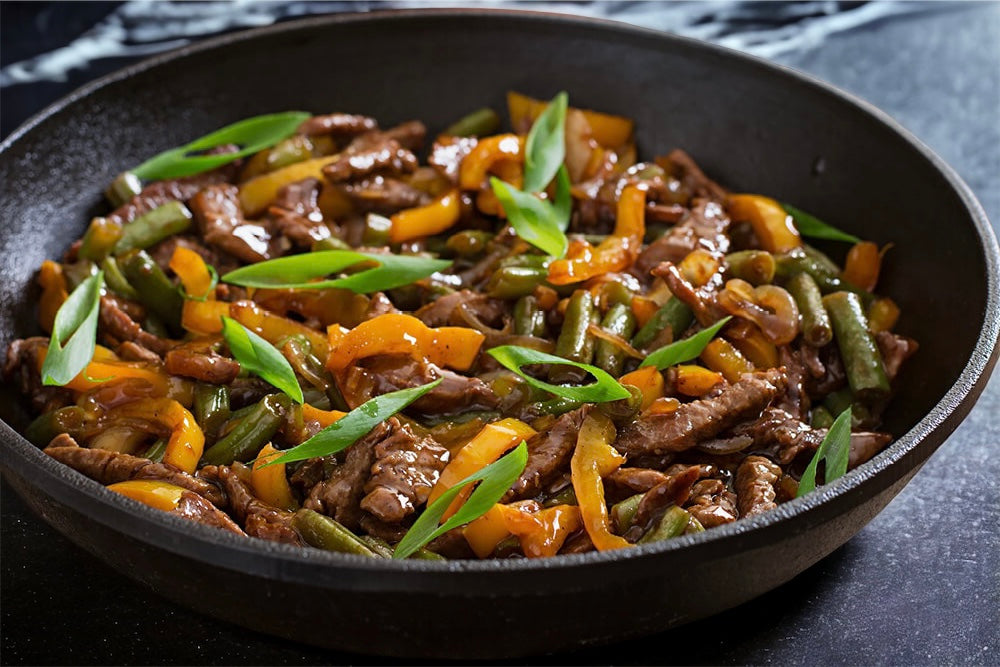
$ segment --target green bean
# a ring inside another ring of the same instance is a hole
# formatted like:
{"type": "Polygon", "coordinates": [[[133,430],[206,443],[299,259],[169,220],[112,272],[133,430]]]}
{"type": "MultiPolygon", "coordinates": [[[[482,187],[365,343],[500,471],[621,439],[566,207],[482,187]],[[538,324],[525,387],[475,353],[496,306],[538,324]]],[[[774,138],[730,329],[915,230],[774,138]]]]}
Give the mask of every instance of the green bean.
{"type": "Polygon", "coordinates": [[[84,409],[74,405],[44,413],[32,421],[25,430],[25,438],[37,446],[45,448],[58,434],[65,433],[72,435],[78,433],[82,428],[86,418],[84,409]]]}
{"type": "Polygon", "coordinates": [[[510,535],[499,542],[495,548],[491,556],[498,559],[509,558],[518,555],[523,555],[523,550],[518,536],[510,535]]]}
{"type": "Polygon", "coordinates": [[[207,438],[214,439],[218,434],[222,426],[230,416],[229,389],[225,386],[200,383],[195,387],[194,398],[194,411],[196,420],[201,427],[207,438]]]}
{"type": "Polygon", "coordinates": [[[424,547],[409,556],[410,559],[418,560],[441,561],[446,561],[447,559],[443,556],[424,547]]]}
{"type": "Polygon", "coordinates": [[[151,445],[142,456],[143,457],[155,463],[159,463],[162,462],[166,449],[167,441],[166,439],[160,438],[151,445]]]}
{"type": "Polygon", "coordinates": [[[118,208],[129,201],[141,192],[142,188],[141,180],[132,172],[126,171],[120,174],[114,179],[105,192],[105,195],[109,202],[114,208],[118,208]]]}
{"type": "Polygon", "coordinates": [[[828,256],[824,253],[816,248],[805,243],[801,247],[802,252],[821,268],[832,275],[839,275],[841,271],[839,266],[828,256]]]}
{"type": "Polygon", "coordinates": [[[759,250],[743,250],[726,255],[728,271],[732,276],[746,281],[754,285],[770,284],[773,280],[776,270],[776,264],[774,256],[770,252],[759,250]]]}
{"type": "MultiPolygon", "coordinates": [[[[593,337],[589,332],[589,327],[596,313],[591,293],[583,288],[573,293],[567,306],[561,332],[556,342],[555,355],[580,363],[590,363],[593,352],[593,337]]],[[[554,364],[549,373],[550,382],[560,384],[583,381],[586,376],[586,371],[573,367],[554,364]]]]}
{"type": "Polygon", "coordinates": [[[640,411],[643,399],[641,390],[636,387],[629,385],[623,385],[628,392],[630,397],[602,403],[596,405],[596,409],[602,412],[618,424],[630,422],[640,411]]]}
{"type": "Polygon", "coordinates": [[[697,533],[706,531],[703,525],[695,516],[691,515],[688,523],[684,530],[683,534],[690,534],[697,533]]]}
{"type": "Polygon", "coordinates": [[[296,135],[280,142],[271,149],[267,157],[267,168],[272,171],[312,158],[312,144],[307,138],[300,135],[296,135]]]}
{"type": "Polygon", "coordinates": [[[515,267],[520,267],[546,269],[551,262],[551,257],[543,255],[531,254],[518,254],[501,259],[498,263],[498,268],[515,267]]]}
{"type": "Polygon", "coordinates": [[[776,256],[776,276],[781,279],[787,280],[799,273],[805,273],[811,276],[823,293],[841,290],[843,286],[838,269],[827,266],[822,262],[805,254],[803,250],[797,249],[788,253],[776,256]]]}
{"type": "Polygon", "coordinates": [[[848,292],[837,292],[823,297],[823,303],[829,314],[850,387],[855,396],[865,402],[881,399],[888,395],[890,388],[881,355],[873,337],[868,330],[868,324],[860,298],[856,294],[848,292]]]}
{"type": "Polygon", "coordinates": [[[640,503],[645,495],[644,493],[638,493],[628,498],[613,505],[610,511],[610,517],[616,530],[619,535],[623,535],[631,526],[640,503]]]}
{"type": "Polygon", "coordinates": [[[119,265],[128,281],[138,293],[141,302],[147,307],[148,311],[161,319],[172,333],[178,336],[184,335],[180,323],[184,300],[179,291],[147,253],[141,250],[133,250],[119,257],[119,265]]]}
{"type": "Polygon", "coordinates": [[[96,274],[98,269],[95,263],[91,261],[82,259],[74,263],[63,265],[63,274],[66,280],[68,292],[72,292],[81,283],[88,278],[96,274]]]}
{"type": "MultiPolygon", "coordinates": [[[[615,303],[607,312],[601,324],[602,328],[608,332],[628,341],[634,332],[636,323],[634,315],[629,307],[620,303],[615,303]]],[[[594,364],[616,377],[620,376],[627,356],[620,346],[608,340],[599,339],[596,344],[594,360],[594,364]]]]}
{"type": "Polygon", "coordinates": [[[557,416],[578,408],[585,403],[564,397],[555,397],[545,401],[537,402],[530,404],[528,409],[532,414],[557,416]]]}
{"type": "Polygon", "coordinates": [[[270,394],[257,403],[252,411],[245,417],[230,431],[205,452],[202,459],[203,464],[218,465],[228,465],[237,460],[245,462],[252,458],[265,445],[271,440],[283,422],[284,413],[290,408],[291,401],[286,394],[270,394]]]}
{"type": "Polygon", "coordinates": [[[676,537],[684,533],[688,526],[690,521],[691,515],[686,511],[676,505],[672,505],[666,511],[660,521],[641,538],[638,541],[643,544],[660,541],[676,537]]]}
{"type": "Polygon", "coordinates": [[[693,313],[690,308],[679,299],[672,296],[633,337],[631,343],[633,347],[642,350],[655,341],[659,335],[668,325],[671,329],[673,339],[677,339],[683,331],[687,329],[693,320],[693,313]]]}
{"type": "Polygon", "coordinates": [[[825,428],[829,428],[834,423],[834,418],[830,411],[825,407],[821,405],[813,408],[810,421],[810,425],[814,428],[818,429],[825,428]]]}
{"type": "Polygon", "coordinates": [[[82,239],[78,254],[80,258],[100,262],[105,259],[122,236],[123,230],[121,223],[116,220],[102,217],[94,217],[82,239]]]}
{"type": "Polygon", "coordinates": [[[146,249],[167,238],[186,230],[192,224],[192,214],[183,204],[177,201],[171,201],[148,212],[129,223],[122,228],[121,236],[114,246],[113,251],[116,256],[135,249],[146,249]]]}
{"type": "Polygon", "coordinates": [[[107,256],[101,263],[101,268],[104,272],[105,283],[112,291],[121,296],[133,300],[139,300],[139,293],[130,285],[122,272],[119,264],[113,257],[107,256]]]}
{"type": "Polygon", "coordinates": [[[549,497],[542,502],[543,507],[552,507],[560,505],[578,505],[578,501],[576,495],[573,485],[569,485],[557,493],[549,497]]]}
{"type": "Polygon", "coordinates": [[[314,252],[332,250],[352,250],[351,246],[341,239],[336,237],[331,236],[313,242],[311,246],[311,251],[314,252]]]}
{"type": "Polygon", "coordinates": [[[823,400],[823,404],[832,416],[838,415],[845,410],[853,405],[854,401],[854,397],[850,387],[844,387],[827,395],[823,400]]]}
{"type": "Polygon", "coordinates": [[[292,518],[292,526],[310,546],[321,549],[343,553],[347,553],[371,557],[378,557],[375,552],[348,529],[333,519],[309,509],[299,509],[292,518]]]}
{"type": "Polygon", "coordinates": [[[481,108],[466,115],[445,129],[443,134],[459,137],[475,137],[493,134],[500,127],[500,118],[494,110],[489,108],[481,108]]]}
{"type": "Polygon", "coordinates": [[[617,304],[621,304],[630,308],[634,294],[626,285],[617,280],[607,280],[600,284],[597,299],[601,309],[606,311],[611,307],[617,304]]]}
{"type": "Polygon", "coordinates": [[[388,559],[392,558],[393,550],[392,546],[384,539],[369,535],[362,535],[357,537],[363,544],[373,551],[376,556],[388,559]]]}
{"type": "Polygon", "coordinates": [[[808,273],[803,272],[794,275],[787,282],[785,287],[795,300],[801,315],[802,333],[805,342],[814,347],[821,347],[830,343],[833,337],[829,316],[822,302],[822,296],[818,286],[815,281],[808,273]]]}
{"type": "Polygon", "coordinates": [[[548,273],[546,269],[534,267],[516,267],[512,266],[496,269],[489,279],[485,289],[489,296],[505,299],[513,299],[532,294],[537,286],[546,284],[548,273]]]}
{"type": "Polygon", "coordinates": [[[542,337],[545,333],[545,314],[538,305],[537,299],[532,295],[527,295],[520,298],[515,304],[513,314],[514,331],[517,335],[542,337]]]}
{"type": "Polygon", "coordinates": [[[446,248],[457,255],[466,258],[479,256],[485,252],[489,243],[495,236],[490,232],[479,230],[465,230],[451,235],[446,242],[446,248]]]}
{"type": "Polygon", "coordinates": [[[389,244],[392,226],[392,222],[389,218],[370,212],[366,218],[362,240],[364,245],[369,246],[384,246],[389,244]]]}

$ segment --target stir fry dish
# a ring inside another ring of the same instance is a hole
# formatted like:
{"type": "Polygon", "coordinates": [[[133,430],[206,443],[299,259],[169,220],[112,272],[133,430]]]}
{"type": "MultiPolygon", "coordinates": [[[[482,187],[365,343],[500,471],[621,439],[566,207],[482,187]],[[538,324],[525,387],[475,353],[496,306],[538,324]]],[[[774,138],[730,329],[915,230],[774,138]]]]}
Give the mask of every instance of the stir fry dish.
{"type": "Polygon", "coordinates": [[[831,481],[874,456],[892,439],[878,428],[902,362],[917,350],[916,342],[892,331],[901,312],[892,299],[874,294],[886,250],[764,195],[733,193],[712,180],[680,149],[640,163],[630,119],[571,107],[565,92],[546,102],[510,93],[508,132],[490,108],[473,112],[430,140],[419,120],[384,129],[373,118],[347,114],[278,113],[247,119],[152,158],[116,178],[106,192],[110,206],[62,256],[39,267],[38,322],[47,335],[10,342],[3,370],[35,414],[23,433],[55,460],[139,503],[235,534],[376,558],[533,558],[646,545],[758,515],[831,481]]]}

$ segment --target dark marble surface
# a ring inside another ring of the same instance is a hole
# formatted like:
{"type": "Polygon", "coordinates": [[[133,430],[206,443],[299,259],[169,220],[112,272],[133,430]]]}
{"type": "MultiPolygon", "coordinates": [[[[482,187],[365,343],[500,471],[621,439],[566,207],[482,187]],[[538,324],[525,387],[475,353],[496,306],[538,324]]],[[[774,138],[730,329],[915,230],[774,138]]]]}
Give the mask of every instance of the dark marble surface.
{"type": "MultiPolygon", "coordinates": [[[[531,662],[590,664],[704,663],[711,664],[1000,664],[1000,378],[994,378],[965,423],[928,462],[904,491],[849,543],[785,586],[727,613],[659,636],[531,662]]],[[[258,635],[181,609],[146,591],[69,543],[30,513],[6,485],[2,490],[0,660],[5,664],[255,664],[382,663],[381,659],[327,652],[258,635]]],[[[854,27],[807,38],[785,29],[781,39],[792,37],[792,47],[771,48],[773,59],[816,75],[864,98],[891,114],[949,162],[975,191],[996,228],[1000,210],[1000,3],[977,3],[960,6],[906,6],[854,27]]],[[[69,40],[115,8],[113,3],[95,3],[71,10],[48,2],[45,18],[34,8],[7,2],[0,4],[4,66],[69,40]],[[52,40],[44,48],[31,31],[52,40]]],[[[127,61],[111,57],[70,73],[69,81],[11,85],[0,90],[4,136],[30,113],[78,84],[127,61]]],[[[640,4],[637,21],[677,29],[665,13],[658,23],[655,6],[640,4]]],[[[743,20],[775,11],[758,3],[735,6],[743,20]]],[[[598,14],[603,6],[587,4],[581,9],[598,14]]],[[[615,7],[616,18],[629,19],[629,12],[615,7]]],[[[735,3],[714,3],[731,11],[735,3]]],[[[731,33],[705,33],[714,38],[731,33]]]]}

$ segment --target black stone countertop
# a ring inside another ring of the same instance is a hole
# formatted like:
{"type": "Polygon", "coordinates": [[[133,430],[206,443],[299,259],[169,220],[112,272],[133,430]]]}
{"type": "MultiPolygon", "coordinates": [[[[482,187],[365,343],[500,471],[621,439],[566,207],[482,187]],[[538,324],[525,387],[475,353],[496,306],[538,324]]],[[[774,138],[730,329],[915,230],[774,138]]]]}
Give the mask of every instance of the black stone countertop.
{"type": "MultiPolygon", "coordinates": [[[[786,585],[734,610],[655,637],[530,662],[589,664],[707,663],[712,664],[1000,664],[1000,375],[989,384],[970,416],[891,504],[850,542],[786,585]]],[[[8,487],[3,487],[0,538],[0,592],[2,603],[0,658],[3,664],[381,664],[383,659],[327,652],[263,636],[182,609],[145,590],[68,542],[30,513],[8,487]]],[[[1000,224],[1000,3],[974,3],[958,7],[901,5],[879,18],[817,38],[808,25],[783,29],[778,42],[757,51],[855,93],[888,112],[951,164],[973,189],[996,227],[1000,224]]],[[[68,42],[114,8],[116,3],[83,3],[71,6],[0,4],[4,66],[68,42]]],[[[83,82],[135,59],[134,51],[69,73],[69,81],[24,83],[2,88],[2,131],[5,136],[28,115],[83,82]]],[[[591,14],[605,13],[638,23],[671,28],[671,21],[659,21],[656,5],[609,6],[591,3],[579,8],[591,14]]],[[[714,3],[734,13],[736,23],[776,11],[769,3],[714,3]]],[[[734,38],[702,33],[727,44],[734,38]]],[[[858,3],[839,3],[846,10],[856,11],[858,3]]]]}

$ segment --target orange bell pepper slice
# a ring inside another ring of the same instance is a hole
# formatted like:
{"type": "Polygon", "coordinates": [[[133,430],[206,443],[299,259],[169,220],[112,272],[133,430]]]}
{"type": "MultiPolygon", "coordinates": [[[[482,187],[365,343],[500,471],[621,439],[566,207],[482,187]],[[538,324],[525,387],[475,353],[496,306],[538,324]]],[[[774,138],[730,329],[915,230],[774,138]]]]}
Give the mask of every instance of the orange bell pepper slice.
{"type": "Polygon", "coordinates": [[[528,512],[515,506],[497,505],[508,531],[518,537],[525,555],[529,558],[540,558],[555,556],[563,545],[568,536],[580,528],[583,522],[580,507],[569,505],[559,505],[534,512],[528,512]]]}
{"type": "MultiPolygon", "coordinates": [[[[105,348],[95,349],[94,359],[80,373],[64,386],[74,391],[85,392],[99,387],[111,381],[130,378],[144,381],[151,385],[157,394],[166,395],[172,390],[171,378],[155,367],[138,362],[115,361],[113,354],[105,348]]],[[[47,353],[47,348],[39,351],[37,365],[39,373],[47,353]]]]}
{"type": "Polygon", "coordinates": [[[68,287],[61,266],[57,263],[50,260],[44,260],[41,266],[38,281],[42,288],[42,292],[39,303],[39,323],[43,330],[49,333],[53,330],[55,316],[58,310],[68,297],[68,287]]]}
{"type": "Polygon", "coordinates": [[[222,316],[229,316],[229,303],[220,301],[202,301],[186,300],[183,305],[181,324],[184,329],[195,334],[202,335],[220,334],[222,330],[222,316]]]}
{"type": "MultiPolygon", "coordinates": [[[[592,136],[602,147],[616,149],[630,142],[633,134],[634,122],[625,117],[584,109],[580,109],[590,126],[592,136]]],[[[535,99],[510,90],[507,94],[508,112],[514,130],[528,132],[535,119],[547,108],[548,102],[535,99]]]]}
{"type": "Polygon", "coordinates": [[[657,399],[665,395],[665,383],[661,372],[654,366],[646,366],[621,376],[619,383],[628,384],[639,389],[642,393],[641,409],[646,409],[657,399]]]}
{"type": "Polygon", "coordinates": [[[477,190],[485,183],[487,175],[496,164],[502,161],[512,161],[523,163],[523,140],[516,134],[502,134],[481,139],[472,150],[462,161],[459,171],[459,185],[462,190],[477,190]]]}
{"type": "Polygon", "coordinates": [[[303,403],[301,407],[304,420],[318,422],[324,429],[341,418],[346,415],[343,411],[333,410],[327,411],[316,408],[307,403],[303,403]]]}
{"type": "Polygon", "coordinates": [[[429,205],[404,210],[391,216],[392,225],[389,232],[390,242],[398,243],[441,233],[455,225],[461,216],[460,196],[458,190],[450,190],[429,205]]]}
{"type": "Polygon", "coordinates": [[[313,351],[321,359],[328,353],[329,345],[326,336],[321,332],[288,318],[277,315],[250,301],[241,301],[232,303],[212,301],[201,302],[189,300],[184,303],[182,314],[182,326],[193,333],[204,335],[219,334],[222,330],[222,315],[230,316],[271,343],[276,344],[286,337],[297,335],[304,336],[310,343],[313,351]]]}
{"type": "Polygon", "coordinates": [[[274,507],[291,511],[297,508],[298,504],[293,495],[286,474],[286,467],[284,463],[263,467],[268,462],[280,456],[281,452],[268,443],[259,452],[254,462],[250,476],[250,483],[255,495],[263,502],[274,507]]]}
{"type": "Polygon", "coordinates": [[[582,425],[571,461],[571,479],[578,503],[583,524],[595,547],[601,551],[623,548],[631,546],[629,542],[611,532],[602,478],[620,467],[627,460],[611,446],[616,436],[615,428],[609,418],[595,411],[588,414],[582,425]]]}
{"type": "Polygon", "coordinates": [[[480,517],[466,526],[463,530],[463,535],[473,552],[480,558],[486,558],[491,555],[501,541],[511,534],[507,527],[505,516],[500,504],[496,504],[480,517]]]}
{"type": "Polygon", "coordinates": [[[187,248],[177,245],[174,250],[169,263],[169,267],[179,278],[188,296],[194,299],[203,299],[214,300],[214,293],[212,293],[212,277],[205,262],[199,254],[187,248]]]}
{"type": "Polygon", "coordinates": [[[699,397],[704,395],[717,385],[723,382],[724,378],[722,374],[696,365],[683,364],[676,366],[676,390],[681,394],[692,397],[699,397]]]}
{"type": "Polygon", "coordinates": [[[613,234],[591,251],[588,243],[586,247],[571,244],[566,258],[550,262],[548,279],[551,284],[562,285],[583,281],[606,273],[624,271],[633,264],[639,253],[645,233],[645,213],[646,189],[643,184],[625,186],[618,200],[616,224],[613,234]]]}
{"type": "Polygon", "coordinates": [[[869,308],[868,314],[869,330],[873,333],[892,330],[901,314],[901,310],[893,300],[887,297],[883,297],[874,300],[869,308]]]}
{"type": "Polygon", "coordinates": [[[181,487],[159,480],[128,480],[108,485],[106,488],[114,492],[142,503],[153,508],[168,512],[174,511],[178,506],[185,489],[181,487]]]}
{"type": "Polygon", "coordinates": [[[730,195],[728,202],[728,210],[734,221],[749,221],[764,250],[774,253],[784,253],[802,246],[801,238],[792,218],[777,201],[760,195],[744,194],[730,195]]]}
{"type": "Polygon", "coordinates": [[[118,406],[106,412],[106,420],[113,421],[121,419],[143,421],[160,425],[171,432],[168,440],[162,462],[173,465],[185,472],[193,475],[203,452],[205,439],[202,430],[191,413],[175,400],[167,398],[147,398],[118,406]]]}
{"type": "Polygon", "coordinates": [[[462,371],[467,370],[475,361],[485,337],[482,332],[462,327],[450,327],[430,328],[414,316],[394,313],[386,313],[366,321],[341,336],[336,325],[327,329],[332,345],[327,362],[327,368],[333,372],[342,371],[358,359],[379,355],[406,354],[417,360],[425,359],[439,366],[445,366],[462,371]]]}
{"type": "Polygon", "coordinates": [[[880,272],[882,258],[892,245],[887,245],[880,251],[877,245],[871,242],[859,242],[850,249],[847,255],[841,278],[851,284],[867,291],[871,291],[875,289],[880,272]]]}

